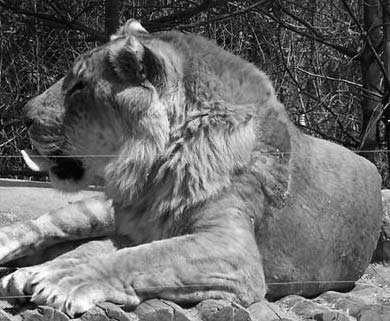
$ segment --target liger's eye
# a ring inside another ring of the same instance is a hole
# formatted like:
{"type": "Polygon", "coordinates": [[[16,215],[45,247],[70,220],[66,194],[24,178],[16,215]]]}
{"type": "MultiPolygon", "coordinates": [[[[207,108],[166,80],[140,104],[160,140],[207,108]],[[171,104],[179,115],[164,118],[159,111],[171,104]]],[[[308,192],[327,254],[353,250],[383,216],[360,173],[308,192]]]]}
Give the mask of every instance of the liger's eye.
{"type": "Polygon", "coordinates": [[[85,87],[85,83],[82,81],[77,82],[67,93],[69,96],[78,91],[83,89],[85,87]]]}

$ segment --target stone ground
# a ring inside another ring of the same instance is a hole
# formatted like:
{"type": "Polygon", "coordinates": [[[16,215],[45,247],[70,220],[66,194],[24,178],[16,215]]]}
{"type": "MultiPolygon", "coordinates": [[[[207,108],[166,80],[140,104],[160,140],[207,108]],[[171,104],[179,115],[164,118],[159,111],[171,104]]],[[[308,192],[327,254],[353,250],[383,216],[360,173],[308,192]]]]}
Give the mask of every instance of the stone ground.
{"type": "MultiPolygon", "coordinates": [[[[329,291],[315,298],[307,299],[297,295],[290,295],[274,303],[262,302],[256,303],[246,309],[235,304],[218,300],[207,300],[193,307],[183,308],[169,301],[155,299],[144,302],[134,311],[124,311],[121,307],[107,303],[100,305],[81,316],[76,320],[93,321],[217,321],[272,321],[276,320],[295,321],[313,320],[318,321],[390,321],[390,262],[388,263],[373,263],[351,291],[344,293],[329,291]]],[[[65,195],[48,188],[46,184],[0,180],[0,226],[17,221],[35,217],[48,211],[65,205],[70,202],[90,196],[95,195],[98,191],[86,191],[76,195],[65,195]]],[[[28,305],[21,306],[12,305],[0,298],[0,321],[21,321],[56,320],[62,321],[70,320],[67,316],[51,308],[28,305]]],[[[7,273],[5,268],[0,273],[7,273]]]]}

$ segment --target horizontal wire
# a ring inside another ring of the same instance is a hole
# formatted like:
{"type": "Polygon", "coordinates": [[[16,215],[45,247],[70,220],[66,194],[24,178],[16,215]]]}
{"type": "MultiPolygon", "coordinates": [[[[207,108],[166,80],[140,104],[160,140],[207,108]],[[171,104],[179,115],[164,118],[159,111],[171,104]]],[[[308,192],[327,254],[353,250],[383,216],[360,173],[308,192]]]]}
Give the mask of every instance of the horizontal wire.
{"type": "MultiPolygon", "coordinates": [[[[267,287],[268,286],[287,285],[295,285],[320,284],[336,284],[355,283],[358,281],[344,280],[338,280],[330,281],[322,280],[318,280],[316,281],[300,281],[278,282],[269,282],[271,283],[266,282],[267,287]]],[[[182,288],[203,287],[215,287],[215,285],[211,284],[210,285],[204,284],[194,284],[190,285],[187,285],[178,287],[176,286],[161,286],[151,287],[135,288],[135,290],[161,289],[182,288]]],[[[370,283],[363,282],[359,282],[359,284],[370,285],[370,283]]]]}
{"type": "Polygon", "coordinates": [[[31,295],[14,295],[10,296],[0,296],[0,299],[10,299],[25,298],[30,298],[33,296],[31,295]]]}
{"type": "MultiPolygon", "coordinates": [[[[76,155],[60,155],[56,156],[48,155],[35,155],[30,157],[33,158],[68,158],[73,157],[71,158],[84,157],[112,157],[119,156],[119,154],[104,154],[100,155],[96,154],[83,155],[80,154],[76,155]]],[[[23,156],[21,155],[0,155],[0,158],[23,158],[23,156]]]]}
{"type": "MultiPolygon", "coordinates": [[[[295,284],[322,284],[337,283],[335,284],[342,283],[355,283],[358,281],[344,280],[327,281],[319,280],[317,281],[299,281],[283,282],[279,282],[265,283],[269,286],[270,285],[276,285],[295,284]]],[[[360,284],[362,284],[361,282],[360,284]]]]}
{"type": "MultiPolygon", "coordinates": [[[[111,157],[120,156],[121,154],[73,154],[69,155],[55,155],[57,156],[49,155],[36,155],[30,157],[32,158],[68,158],[73,157],[71,158],[94,157],[111,157]]],[[[390,150],[384,149],[380,150],[367,150],[357,151],[349,150],[352,152],[356,154],[367,153],[390,153],[390,150]]],[[[263,152],[263,154],[268,155],[280,156],[281,155],[299,154],[302,153],[298,151],[294,152],[286,152],[276,151],[274,152],[263,152]]],[[[9,155],[0,155],[0,158],[23,158],[23,156],[21,155],[15,154],[11,154],[9,155]]],[[[158,154],[161,155],[167,155],[165,154],[158,154]]]]}

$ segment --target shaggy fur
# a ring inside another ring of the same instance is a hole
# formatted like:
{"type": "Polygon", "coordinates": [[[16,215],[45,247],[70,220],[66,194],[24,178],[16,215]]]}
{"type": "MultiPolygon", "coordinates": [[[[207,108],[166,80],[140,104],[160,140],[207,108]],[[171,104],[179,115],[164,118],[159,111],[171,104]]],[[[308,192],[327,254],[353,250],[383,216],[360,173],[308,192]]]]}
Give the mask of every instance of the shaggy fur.
{"type": "Polygon", "coordinates": [[[381,206],[379,176],[372,165],[342,147],[303,135],[290,122],[283,107],[277,100],[272,86],[266,75],[250,64],[198,36],[171,32],[148,34],[138,22],[129,21],[108,43],[83,55],[76,61],[66,77],[27,105],[26,114],[34,123],[29,132],[36,150],[28,152],[31,159],[48,169],[54,186],[63,191],[76,191],[98,180],[104,182],[106,198],[87,200],[23,225],[14,226],[13,230],[33,228],[41,233],[33,239],[15,240],[8,229],[0,230],[0,239],[14,244],[3,251],[3,262],[63,241],[106,236],[104,240],[88,242],[69,252],[40,265],[20,269],[1,281],[2,293],[8,295],[31,294],[34,302],[59,308],[72,316],[84,312],[97,302],[108,301],[133,307],[148,298],[164,298],[180,303],[195,303],[208,298],[224,298],[247,305],[264,298],[267,291],[265,276],[270,283],[267,296],[275,298],[291,293],[314,295],[326,290],[346,287],[362,274],[368,263],[379,232],[381,206]],[[296,281],[315,281],[305,286],[296,281]]]}

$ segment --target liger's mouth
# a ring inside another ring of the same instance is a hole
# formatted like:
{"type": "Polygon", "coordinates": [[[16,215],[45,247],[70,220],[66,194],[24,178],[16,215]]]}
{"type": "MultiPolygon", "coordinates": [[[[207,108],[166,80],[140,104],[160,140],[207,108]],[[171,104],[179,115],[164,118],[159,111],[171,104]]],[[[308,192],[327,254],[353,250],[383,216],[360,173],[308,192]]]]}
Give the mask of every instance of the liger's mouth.
{"type": "Polygon", "coordinates": [[[72,180],[76,181],[80,180],[83,176],[85,172],[82,161],[81,160],[61,155],[60,156],[48,157],[42,156],[37,150],[33,149],[31,150],[22,150],[21,152],[24,160],[26,164],[31,170],[36,171],[48,171],[53,174],[60,179],[65,180],[72,180]]]}
{"type": "Polygon", "coordinates": [[[83,176],[85,171],[82,163],[80,160],[72,158],[57,158],[55,161],[55,166],[54,166],[50,169],[53,174],[54,174],[60,179],[68,180],[69,179],[76,181],[80,180],[83,176]]]}

